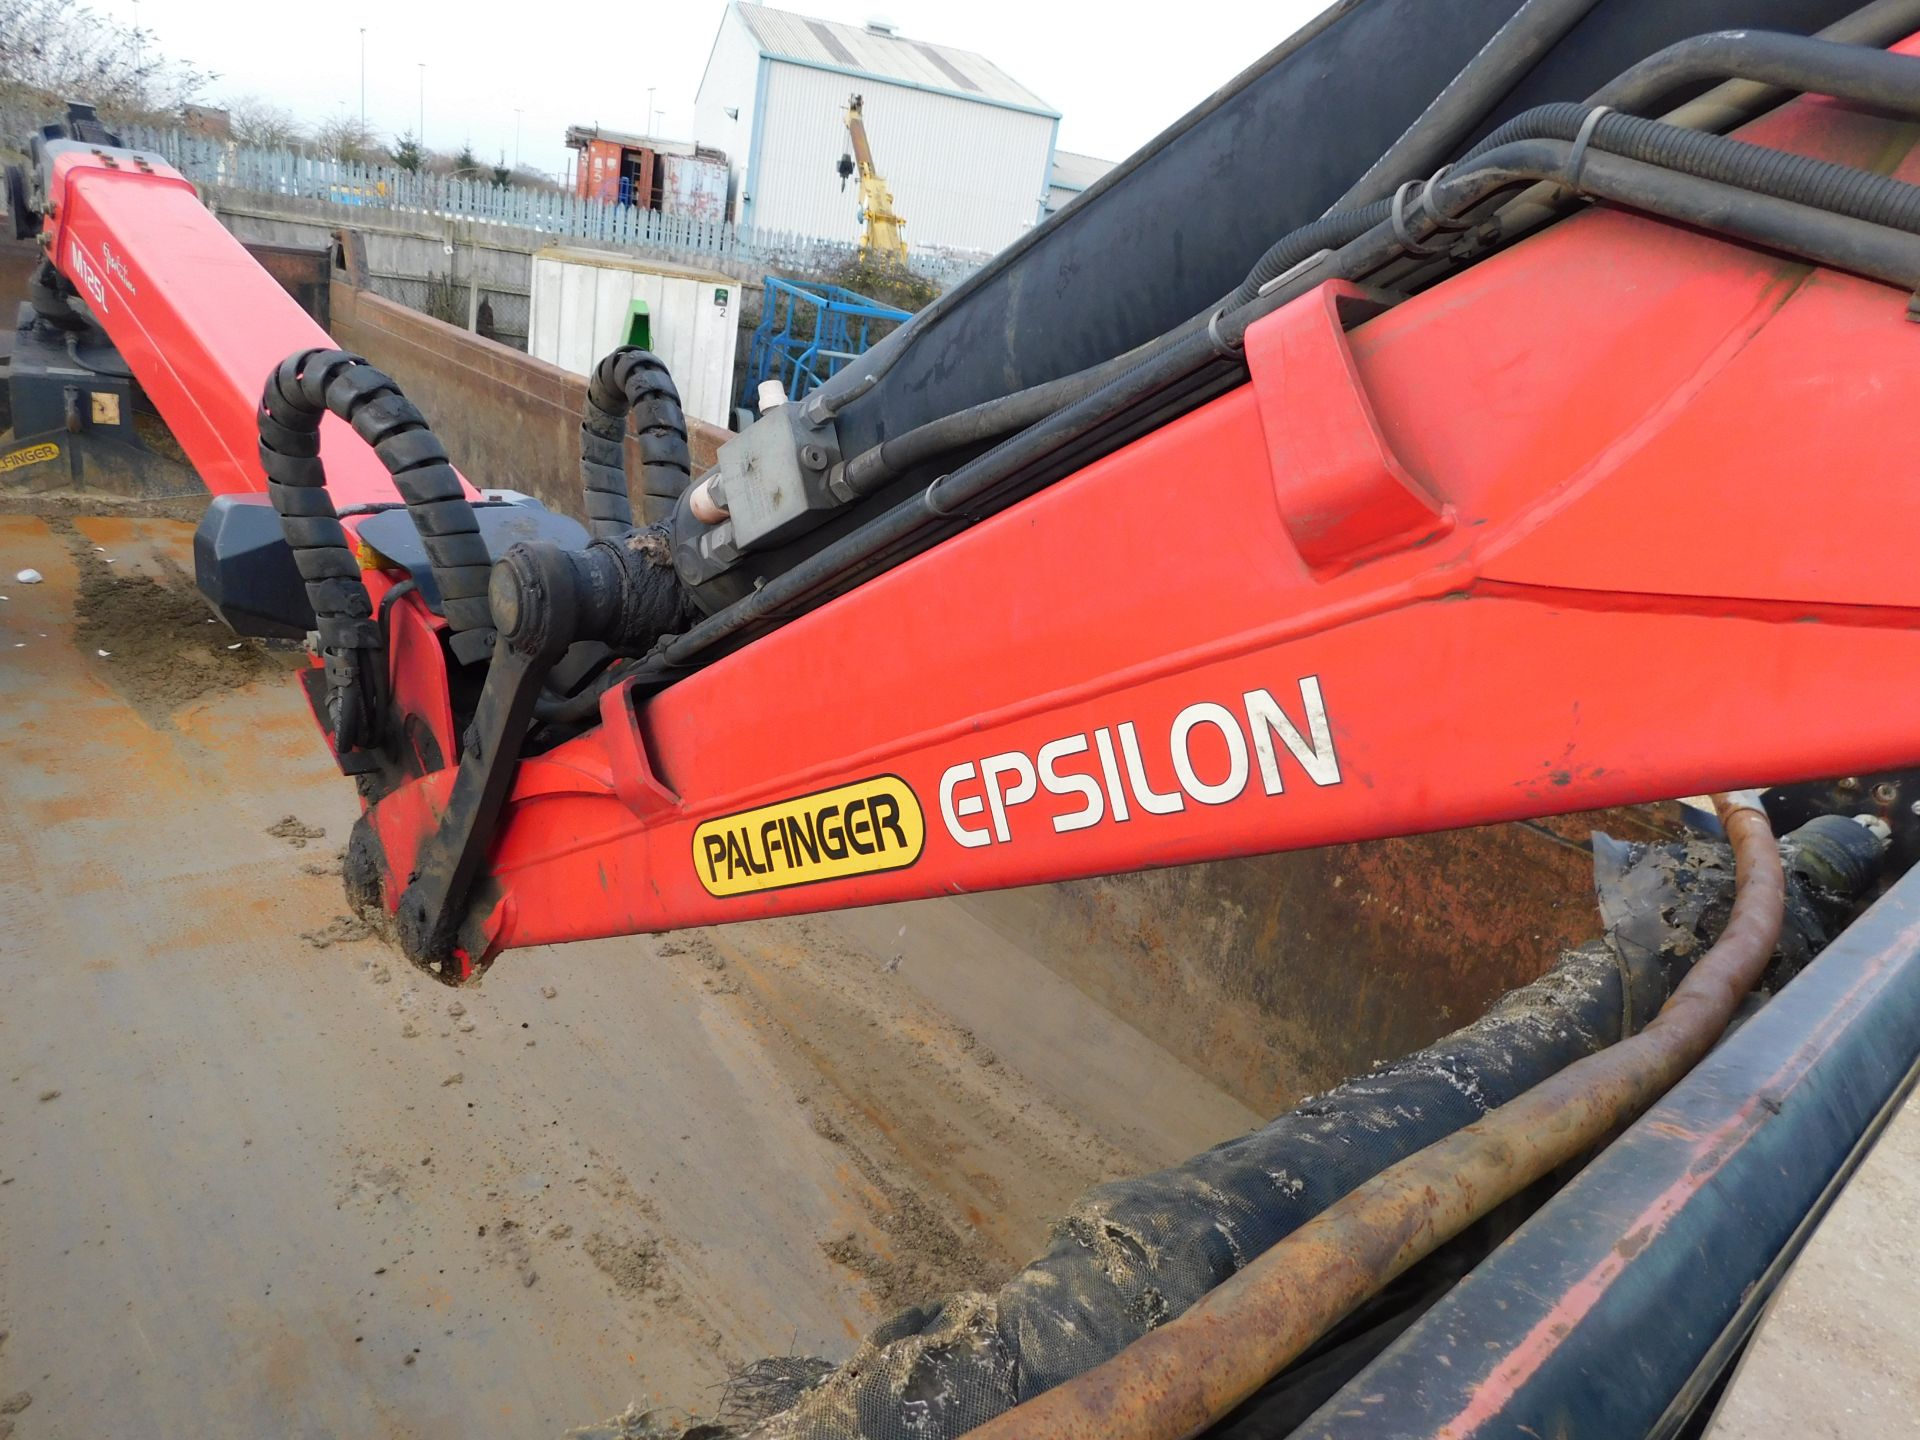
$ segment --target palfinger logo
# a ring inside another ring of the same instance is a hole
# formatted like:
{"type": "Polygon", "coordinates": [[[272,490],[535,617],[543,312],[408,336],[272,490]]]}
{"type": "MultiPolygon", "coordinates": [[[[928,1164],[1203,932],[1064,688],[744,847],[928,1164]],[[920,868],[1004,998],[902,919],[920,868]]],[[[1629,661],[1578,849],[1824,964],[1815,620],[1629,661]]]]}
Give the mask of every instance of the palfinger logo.
{"type": "Polygon", "coordinates": [[[704,822],[693,832],[692,859],[703,888],[716,897],[733,896],[904,868],[918,861],[925,842],[925,819],[914,791],[897,776],[883,775],[704,822]]]}
{"type": "Polygon", "coordinates": [[[0,454],[0,473],[5,473],[59,458],[60,453],[58,446],[52,443],[43,442],[0,454]]]}

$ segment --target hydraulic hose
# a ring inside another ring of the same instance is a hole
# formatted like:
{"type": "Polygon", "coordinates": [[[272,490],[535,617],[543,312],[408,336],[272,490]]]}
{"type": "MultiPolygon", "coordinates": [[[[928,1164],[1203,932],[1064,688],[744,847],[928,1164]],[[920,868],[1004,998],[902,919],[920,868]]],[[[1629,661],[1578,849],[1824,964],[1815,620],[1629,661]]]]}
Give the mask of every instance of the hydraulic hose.
{"type": "Polygon", "coordinates": [[[1202,316],[1143,346],[1086,369],[928,422],[856,455],[845,464],[844,483],[857,496],[866,496],[914,466],[966,447],[1016,432],[1087,396],[1152,353],[1200,327],[1202,316]]]}
{"type": "MultiPolygon", "coordinates": [[[[1607,113],[1596,121],[1588,141],[1592,147],[1707,179],[1905,229],[1912,228],[1913,187],[1866,172],[1629,114],[1607,113]]],[[[1920,59],[1815,39],[1751,32],[1727,32],[1700,38],[1716,43],[1693,50],[1694,41],[1673,46],[1599,92],[1620,95],[1631,102],[1648,87],[1627,78],[1651,65],[1657,92],[1673,88],[1663,77],[1676,65],[1705,69],[1707,74],[1769,77],[1793,72],[1798,86],[1920,117],[1920,59]],[[1683,51],[1674,62],[1661,59],[1683,51]]],[[[1391,201],[1329,214],[1287,235],[1267,251],[1225,303],[1228,310],[1251,301],[1266,284],[1317,253],[1349,243],[1391,217],[1391,201]]],[[[1597,99],[1587,104],[1560,103],[1535,108],[1503,124],[1467,153],[1459,165],[1463,170],[1506,144],[1529,139],[1576,140],[1595,104],[1614,103],[1597,99]]]]}
{"type": "MultiPolygon", "coordinates": [[[[712,648],[802,609],[921,548],[932,531],[961,517],[976,518],[1113,448],[1228,387],[1244,372],[1239,349],[1248,326],[1328,278],[1361,279],[1405,254],[1440,224],[1507,189],[1542,180],[1910,289],[1920,286],[1920,236],[1627,159],[1591,147],[1572,174],[1573,145],[1552,139],[1509,143],[1475,161],[1473,168],[1451,171],[1408,203],[1405,230],[1391,216],[1319,263],[1173,343],[1159,347],[1092,394],[1019,432],[680,635],[665,636],[638,672],[648,684],[662,682],[712,648]]],[[[1765,180],[1796,175],[1799,157],[1716,137],[1702,137],[1749,153],[1736,158],[1739,172],[1765,180]]]]}
{"type": "Polygon", "coordinates": [[[1331,215],[1387,199],[1402,179],[1432,172],[1460,145],[1540,59],[1593,9],[1598,0],[1526,0],[1396,141],[1368,169],[1325,213],[1331,215]]]}
{"type": "Polygon", "coordinates": [[[678,392],[665,363],[640,347],[624,346],[609,353],[593,369],[581,431],[581,468],[584,500],[592,536],[597,539],[618,539],[634,527],[624,443],[629,412],[633,416],[641,457],[642,496],[663,502],[668,510],[690,482],[691,463],[686,424],[678,392]]]}
{"type": "Polygon", "coordinates": [[[1733,852],[1737,876],[1732,909],[1723,932],[1641,1033],[1573,1064],[1481,1119],[1386,1169],[1283,1239],[1183,1313],[1144,1335],[1115,1357],[968,1433],[977,1440],[1179,1440],[1199,1434],[1238,1405],[1368,1297],[1517,1192],[1590,1151],[1651,1106],[1712,1048],[1771,959],[1784,919],[1785,885],[1779,850],[1755,791],[1714,797],[1733,852]]]}
{"type": "Polygon", "coordinates": [[[1591,103],[1644,114],[1676,90],[1707,81],[1734,79],[1757,82],[1797,92],[1830,95],[1911,115],[1914,103],[1913,59],[1878,48],[1773,32],[1737,30],[1708,33],[1671,45],[1630,68],[1589,98],[1591,103]]]}
{"type": "MultiPolygon", "coordinates": [[[[1461,169],[1510,141],[1532,138],[1574,139],[1593,104],[1636,113],[1682,85],[1732,76],[1743,82],[1784,85],[1794,91],[1815,92],[1920,116],[1920,61],[1863,45],[1765,32],[1733,31],[1710,34],[1673,45],[1628,70],[1583,104],[1542,106],[1509,120],[1468,151],[1459,164],[1461,169]]],[[[1381,199],[1353,208],[1342,206],[1277,241],[1260,259],[1225,303],[1229,310],[1254,298],[1263,286],[1320,251],[1345,245],[1390,216],[1390,201],[1381,199]]],[[[1750,183],[1709,167],[1708,157],[1720,153],[1687,144],[1686,135],[1738,144],[1669,122],[1660,132],[1634,127],[1635,114],[1604,116],[1590,143],[1625,155],[1728,183],[1750,183]]],[[[1920,0],[1890,0],[1851,25],[1832,27],[1841,35],[1885,36],[1910,21],[1920,27],[1920,0]]],[[[1426,173],[1427,165],[1396,162],[1392,169],[1376,164],[1367,174],[1404,179],[1426,173]]],[[[1810,205],[1825,203],[1800,192],[1781,195],[1810,205]]],[[[1640,128],[1663,123],[1639,119],[1640,128]]],[[[1433,152],[1433,160],[1446,153],[1450,146],[1433,152]]],[[[1349,195],[1369,193],[1358,185],[1349,195]]]]}
{"type": "MultiPolygon", "coordinates": [[[[1634,209],[1686,223],[1910,290],[1920,286],[1920,236],[1879,219],[1862,219],[1799,202],[1803,157],[1712,136],[1694,137],[1745,153],[1711,152],[1748,183],[1723,183],[1622,156],[1594,147],[1581,154],[1568,142],[1544,139],[1513,141],[1482,157],[1477,168],[1462,175],[1449,174],[1428,188],[1430,203],[1414,202],[1437,217],[1463,214],[1500,191],[1528,181],[1547,180],[1634,209]]],[[[1424,235],[1404,233],[1390,220],[1339,253],[1340,275],[1358,279],[1405,255],[1424,235]]],[[[1885,215],[1912,214],[1917,187],[1875,176],[1868,206],[1885,215]]],[[[1428,233],[1441,221],[1428,220],[1428,233]]]]}
{"type": "MultiPolygon", "coordinates": [[[[1591,122],[1589,143],[1594,149],[1688,175],[1902,230],[1920,230],[1920,188],[1876,173],[1616,112],[1607,112],[1591,122]]],[[[1574,141],[1593,114],[1592,107],[1576,104],[1543,105],[1512,120],[1491,135],[1483,154],[1510,143],[1540,139],[1574,141]]],[[[1906,111],[1920,117],[1920,59],[1902,61],[1910,75],[1906,111]]]]}
{"type": "MultiPolygon", "coordinates": [[[[1790,86],[1772,86],[1753,80],[1729,80],[1661,117],[1669,123],[1697,130],[1724,131],[1792,97],[1796,90],[1790,86]]],[[[1816,33],[1815,38],[1840,44],[1882,48],[1920,29],[1920,0],[1876,0],[1816,33]]]]}
{"type": "MultiPolygon", "coordinates": [[[[328,491],[319,452],[319,413],[302,388],[307,353],[286,361],[268,381],[257,420],[260,432],[259,456],[268,478],[267,488],[317,622],[318,650],[327,683],[327,713],[336,752],[343,754],[373,743],[377,707],[366,687],[380,672],[381,633],[358,565],[328,491]]],[[[315,389],[324,391],[323,375],[314,374],[315,389]]]]}
{"type": "Polygon", "coordinates": [[[28,281],[29,300],[38,319],[62,331],[79,332],[87,328],[87,319],[70,303],[76,293],[70,283],[57,270],[50,257],[43,255],[28,281]]]}
{"type": "Polygon", "coordinates": [[[312,517],[335,518],[319,453],[319,425],[327,411],[347,421],[387,468],[422,540],[460,658],[475,659],[492,644],[492,620],[486,593],[491,561],[462,482],[423,416],[391,379],[358,356],[336,350],[310,350],[290,355],[267,382],[259,415],[260,454],[283,525],[312,517]]]}

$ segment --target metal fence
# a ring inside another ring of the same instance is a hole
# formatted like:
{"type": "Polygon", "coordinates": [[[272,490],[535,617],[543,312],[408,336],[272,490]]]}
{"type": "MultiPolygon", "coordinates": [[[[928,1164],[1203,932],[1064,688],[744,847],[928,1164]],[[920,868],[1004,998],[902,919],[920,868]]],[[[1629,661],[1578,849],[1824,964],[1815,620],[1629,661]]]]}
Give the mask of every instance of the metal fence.
{"type": "MultiPolygon", "coordinates": [[[[722,260],[745,266],[827,275],[856,256],[854,243],[675,215],[570,196],[554,190],[494,184],[383,165],[344,162],[288,150],[262,151],[169,130],[130,127],[123,136],[130,144],[159,153],[197,185],[259,195],[316,201],[337,209],[342,219],[376,210],[464,220],[510,228],[552,241],[574,240],[598,246],[652,252],[691,262],[722,260]]],[[[910,261],[911,269],[947,288],[978,270],[985,256],[919,252],[910,261]]]]}

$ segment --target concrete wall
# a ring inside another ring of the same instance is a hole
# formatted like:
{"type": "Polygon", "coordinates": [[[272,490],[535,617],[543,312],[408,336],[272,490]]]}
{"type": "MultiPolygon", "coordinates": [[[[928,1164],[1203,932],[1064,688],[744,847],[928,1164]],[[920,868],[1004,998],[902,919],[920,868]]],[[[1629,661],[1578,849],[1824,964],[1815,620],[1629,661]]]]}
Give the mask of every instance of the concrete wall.
{"type": "MultiPolygon", "coordinates": [[[[361,238],[372,287],[409,306],[464,323],[483,299],[491,312],[495,336],[523,349],[527,341],[531,286],[531,253],[538,238],[480,222],[396,211],[370,209],[352,221],[352,228],[361,238]],[[478,298],[468,293],[476,285],[478,298]]],[[[243,241],[326,247],[341,224],[338,209],[308,200],[230,194],[216,191],[208,194],[208,203],[225,226],[243,241]]]]}

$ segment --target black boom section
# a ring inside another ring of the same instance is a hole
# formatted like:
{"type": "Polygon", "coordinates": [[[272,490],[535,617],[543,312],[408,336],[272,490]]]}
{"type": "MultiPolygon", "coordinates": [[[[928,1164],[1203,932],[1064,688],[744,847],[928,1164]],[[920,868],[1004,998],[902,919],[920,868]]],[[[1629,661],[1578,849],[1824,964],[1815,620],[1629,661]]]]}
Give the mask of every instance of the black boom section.
{"type": "MultiPolygon", "coordinates": [[[[941,416],[1096,364],[1171,330],[1231,292],[1274,240],[1324,213],[1393,142],[1519,7],[1515,0],[1348,0],[1282,43],[1044,225],[1013,245],[914,328],[920,332],[885,379],[841,412],[841,446],[848,455],[941,416]]],[[[1700,33],[1737,26],[1809,34],[1860,8],[1855,0],[1600,0],[1497,105],[1467,143],[1533,104],[1583,98],[1648,54],[1700,33]]],[[[1273,38],[1269,33],[1223,35],[1222,52],[1239,54],[1273,38]]]]}

